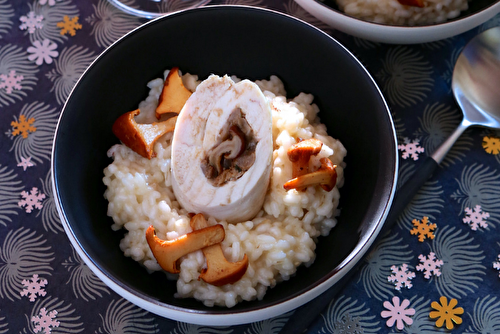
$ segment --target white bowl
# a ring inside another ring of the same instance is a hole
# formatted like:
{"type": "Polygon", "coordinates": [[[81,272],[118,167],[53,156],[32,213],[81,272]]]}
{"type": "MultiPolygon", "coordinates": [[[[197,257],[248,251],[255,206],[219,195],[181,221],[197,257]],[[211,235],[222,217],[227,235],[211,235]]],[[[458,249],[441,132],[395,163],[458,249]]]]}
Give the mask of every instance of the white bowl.
{"type": "Polygon", "coordinates": [[[325,4],[317,0],[295,0],[298,4],[315,17],[334,28],[345,33],[358,37],[377,42],[396,44],[414,44],[431,42],[451,37],[469,30],[487,21],[500,12],[500,1],[483,1],[484,5],[472,12],[463,14],[455,19],[439,24],[408,27],[410,26],[396,26],[365,21],[348,15],[325,4]]]}

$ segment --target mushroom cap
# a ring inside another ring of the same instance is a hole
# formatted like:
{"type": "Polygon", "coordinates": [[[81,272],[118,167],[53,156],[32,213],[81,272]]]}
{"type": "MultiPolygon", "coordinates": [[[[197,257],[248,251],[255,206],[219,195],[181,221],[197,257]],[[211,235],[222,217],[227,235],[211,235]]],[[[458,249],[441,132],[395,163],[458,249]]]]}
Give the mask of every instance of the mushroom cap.
{"type": "Polygon", "coordinates": [[[125,145],[137,153],[146,158],[150,159],[156,155],[153,149],[157,140],[167,133],[173,131],[177,120],[177,115],[161,122],[155,122],[151,124],[140,124],[135,121],[135,116],[140,115],[140,110],[138,109],[126,113],[117,118],[112,127],[112,131],[119,140],[125,145]]]}
{"type": "Polygon", "coordinates": [[[287,154],[291,162],[305,161],[309,161],[311,156],[316,155],[320,152],[323,145],[323,142],[319,140],[314,138],[309,138],[311,139],[301,140],[293,145],[288,149],[287,154]]]}
{"type": "Polygon", "coordinates": [[[158,101],[158,105],[155,111],[156,118],[160,119],[163,114],[172,113],[178,114],[181,110],[188,99],[192,93],[184,85],[181,78],[178,67],[173,67],[169,72],[165,79],[163,88],[158,101]]]}

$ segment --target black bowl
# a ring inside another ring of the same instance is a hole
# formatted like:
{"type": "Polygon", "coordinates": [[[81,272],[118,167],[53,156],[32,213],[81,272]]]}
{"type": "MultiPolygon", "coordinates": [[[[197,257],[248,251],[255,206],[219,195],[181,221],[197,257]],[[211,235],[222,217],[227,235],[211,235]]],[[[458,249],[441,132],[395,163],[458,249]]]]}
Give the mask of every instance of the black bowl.
{"type": "Polygon", "coordinates": [[[364,254],[380,230],[391,203],[396,184],[397,164],[396,136],[390,113],[382,95],[371,76],[349,51],[329,36],[307,23],[273,11],[241,6],[213,6],[179,12],[150,22],[136,29],[111,46],[93,62],[78,82],[65,104],[55,135],[52,159],[53,187],[60,216],[70,241],[86,263],[107,285],[128,300],[156,314],[182,321],[210,325],[225,325],[257,321],[287,312],[317,296],[342,278],[364,254]],[[320,116],[332,136],[340,139],[347,148],[345,185],[341,190],[341,215],[337,225],[328,237],[320,238],[315,263],[308,269],[300,268],[295,277],[270,289],[262,301],[243,302],[230,309],[219,307],[209,308],[194,299],[175,299],[176,282],[167,280],[162,273],[149,274],[134,261],[124,256],[119,248],[121,234],[111,230],[112,219],[106,216],[107,202],[104,198],[103,170],[111,161],[105,152],[119,140],[110,132],[113,122],[124,112],[136,109],[139,102],[147,96],[147,81],[162,76],[164,69],[174,66],[204,78],[211,74],[232,74],[254,80],[276,75],[283,80],[290,98],[303,91],[315,94],[315,101],[321,110],[320,116]]]}

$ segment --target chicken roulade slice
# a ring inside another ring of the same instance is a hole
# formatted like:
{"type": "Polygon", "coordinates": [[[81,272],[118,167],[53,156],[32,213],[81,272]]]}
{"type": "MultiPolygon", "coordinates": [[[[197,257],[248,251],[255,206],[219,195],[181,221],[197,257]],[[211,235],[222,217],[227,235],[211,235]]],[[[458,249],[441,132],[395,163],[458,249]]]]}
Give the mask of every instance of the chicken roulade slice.
{"type": "Polygon", "coordinates": [[[194,213],[200,213],[233,223],[249,220],[257,214],[262,206],[269,183],[273,148],[272,131],[272,116],[269,104],[259,87],[253,82],[246,80],[235,83],[227,76],[221,77],[212,75],[200,84],[188,100],[179,114],[174,133],[172,145],[172,184],[175,196],[183,208],[194,213]]]}

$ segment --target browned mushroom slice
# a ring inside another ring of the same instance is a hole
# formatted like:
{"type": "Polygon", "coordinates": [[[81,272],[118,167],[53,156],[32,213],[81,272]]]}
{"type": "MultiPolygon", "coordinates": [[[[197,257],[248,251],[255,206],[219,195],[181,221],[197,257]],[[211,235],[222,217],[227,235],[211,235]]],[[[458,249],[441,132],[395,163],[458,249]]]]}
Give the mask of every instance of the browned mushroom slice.
{"type": "Polygon", "coordinates": [[[178,67],[173,67],[169,72],[164,82],[164,85],[161,93],[159,97],[158,105],[156,109],[156,116],[159,120],[162,114],[172,113],[179,114],[179,113],[192,93],[185,87],[182,81],[182,77],[180,76],[178,67]]]}
{"type": "Polygon", "coordinates": [[[226,140],[209,152],[208,159],[210,165],[216,167],[217,173],[219,175],[222,173],[223,167],[221,164],[223,156],[226,159],[234,159],[238,157],[245,151],[246,145],[246,141],[245,136],[242,132],[237,126],[233,125],[229,130],[229,132],[231,139],[226,140]]]}
{"type": "Polygon", "coordinates": [[[417,7],[425,7],[425,5],[424,0],[398,0],[399,3],[403,5],[417,7]]]}
{"type": "Polygon", "coordinates": [[[174,130],[177,116],[168,119],[168,120],[160,122],[155,122],[151,124],[140,124],[135,121],[134,117],[140,114],[140,110],[138,109],[121,115],[115,122],[112,127],[112,131],[122,143],[130,148],[137,153],[146,158],[150,159],[156,155],[153,149],[156,141],[165,134],[174,130]]]}
{"type": "MultiPolygon", "coordinates": [[[[203,248],[202,251],[206,259],[207,268],[202,270],[199,278],[206,282],[215,286],[220,286],[234,283],[240,279],[245,273],[248,267],[248,256],[245,254],[242,260],[235,262],[228,262],[224,255],[220,244],[216,244],[214,245],[203,248]]],[[[207,228],[207,222],[202,214],[197,214],[192,218],[190,223],[193,230],[195,230],[207,228]]]]}
{"type": "Polygon", "coordinates": [[[290,180],[283,185],[285,190],[295,189],[299,190],[311,186],[320,185],[324,190],[329,192],[335,187],[337,178],[336,167],[328,158],[320,158],[321,166],[317,171],[306,174],[290,180]]]}
{"type": "Polygon", "coordinates": [[[312,139],[302,140],[297,143],[293,145],[288,149],[287,154],[289,159],[292,163],[292,177],[295,178],[302,175],[309,173],[309,161],[310,157],[318,154],[321,150],[323,144],[319,139],[310,138],[312,139]]]}
{"type": "Polygon", "coordinates": [[[253,129],[249,125],[242,112],[241,108],[238,107],[233,110],[219,132],[220,138],[214,146],[207,151],[206,155],[201,164],[201,169],[204,175],[214,187],[220,187],[228,182],[237,180],[245,174],[254,164],[256,157],[255,151],[257,144],[253,129]]]}
{"type": "Polygon", "coordinates": [[[150,226],[146,231],[146,239],[153,254],[159,265],[166,271],[172,273],[179,273],[178,260],[183,256],[208,246],[220,243],[225,237],[225,231],[222,225],[219,224],[194,231],[172,240],[162,240],[157,237],[153,226],[150,226]]]}

